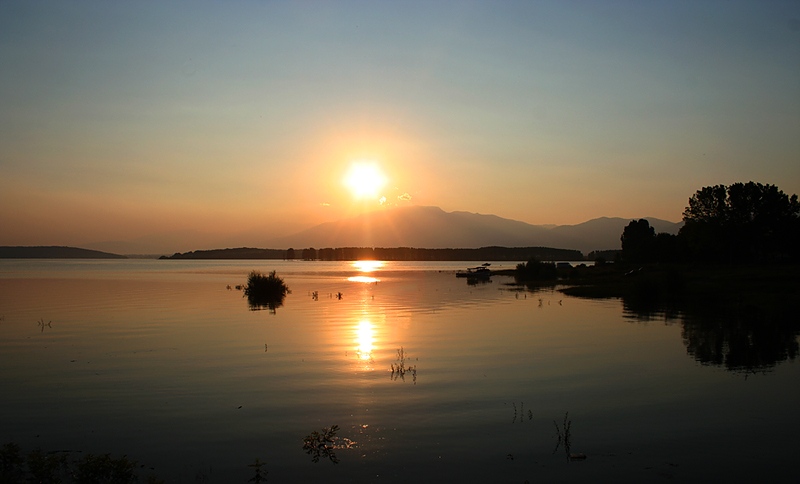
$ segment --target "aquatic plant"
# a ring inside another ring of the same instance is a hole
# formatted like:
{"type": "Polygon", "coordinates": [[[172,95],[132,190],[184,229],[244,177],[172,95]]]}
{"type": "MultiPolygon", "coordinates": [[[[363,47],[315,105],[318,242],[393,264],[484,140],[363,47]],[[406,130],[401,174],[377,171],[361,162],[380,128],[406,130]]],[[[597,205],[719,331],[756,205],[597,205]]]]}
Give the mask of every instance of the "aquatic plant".
{"type": "Polygon", "coordinates": [[[130,460],[125,456],[115,459],[108,454],[99,455],[87,454],[76,462],[76,469],[74,473],[76,482],[110,482],[119,483],[134,482],[136,478],[135,470],[137,462],[130,460]]]}
{"type": "Polygon", "coordinates": [[[267,308],[274,313],[277,308],[283,305],[283,302],[287,294],[291,292],[284,280],[276,275],[276,271],[272,271],[267,276],[257,271],[251,271],[248,277],[248,281],[244,288],[244,296],[247,297],[250,307],[254,310],[267,308]]]}
{"type": "Polygon", "coordinates": [[[565,456],[568,461],[586,460],[587,455],[582,453],[571,453],[571,447],[572,443],[571,438],[571,421],[568,417],[568,413],[566,411],[563,422],[563,434],[558,424],[554,419],[554,424],[556,428],[557,438],[557,444],[553,451],[553,455],[557,452],[562,443],[565,451],[565,456]]]}
{"type": "Polygon", "coordinates": [[[332,426],[323,428],[321,432],[314,431],[303,439],[303,450],[308,454],[312,456],[312,462],[318,463],[321,457],[330,459],[334,464],[338,464],[339,460],[335,453],[336,449],[348,449],[353,447],[357,443],[347,438],[341,438],[336,435],[339,430],[338,424],[332,426]]]}
{"type": "MultiPolygon", "coordinates": [[[[136,472],[137,462],[129,459],[125,456],[114,458],[109,454],[98,455],[87,454],[78,459],[70,459],[70,452],[57,451],[53,452],[37,448],[23,455],[20,446],[12,441],[0,447],[0,483],[33,482],[124,483],[131,483],[139,481],[136,472]]],[[[149,476],[147,482],[154,484],[163,482],[153,476],[149,476]]]]}
{"type": "Polygon", "coordinates": [[[405,382],[405,373],[411,373],[413,383],[416,384],[417,372],[416,365],[410,366],[406,366],[406,352],[402,346],[397,351],[397,356],[396,360],[397,364],[391,363],[391,373],[390,378],[395,381],[399,378],[405,382]]]}
{"type": "Polygon", "coordinates": [[[556,429],[557,439],[557,444],[553,451],[553,454],[558,451],[559,447],[563,444],[567,458],[569,461],[571,444],[571,420],[568,419],[568,413],[566,411],[563,422],[563,433],[557,422],[554,420],[553,422],[556,429]]]}
{"type": "MultiPolygon", "coordinates": [[[[519,421],[524,422],[524,418],[526,414],[524,410],[524,402],[520,402],[519,415],[519,421]]],[[[514,413],[513,420],[512,418],[512,423],[516,422],[518,418],[518,413],[517,409],[516,402],[512,402],[514,413]]],[[[533,420],[533,412],[529,409],[527,413],[528,421],[533,420]]]]}
{"type": "Polygon", "coordinates": [[[253,482],[259,484],[267,481],[266,475],[269,473],[265,470],[261,470],[265,463],[261,462],[259,458],[257,458],[253,464],[249,464],[248,467],[253,467],[255,472],[254,476],[247,482],[253,482]]]}

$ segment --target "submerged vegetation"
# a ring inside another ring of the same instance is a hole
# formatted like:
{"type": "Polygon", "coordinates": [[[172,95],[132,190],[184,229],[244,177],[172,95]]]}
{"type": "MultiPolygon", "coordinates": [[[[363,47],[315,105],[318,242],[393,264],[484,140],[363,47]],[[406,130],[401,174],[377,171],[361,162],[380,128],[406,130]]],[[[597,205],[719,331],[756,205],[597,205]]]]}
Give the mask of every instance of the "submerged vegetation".
{"type": "Polygon", "coordinates": [[[348,449],[354,447],[356,443],[350,439],[337,436],[339,429],[338,424],[333,426],[323,428],[321,432],[314,431],[303,439],[303,450],[308,454],[312,456],[312,462],[318,463],[321,457],[327,458],[336,465],[340,462],[334,450],[341,449],[348,449]]]}
{"type": "Polygon", "coordinates": [[[248,276],[248,282],[243,288],[245,298],[246,296],[251,309],[255,310],[268,308],[273,314],[277,308],[282,306],[286,295],[291,292],[284,280],[276,275],[276,271],[272,271],[267,276],[257,271],[252,271],[248,276]]]}
{"type": "MultiPolygon", "coordinates": [[[[47,452],[37,448],[24,455],[18,444],[11,442],[3,445],[0,449],[0,482],[5,483],[34,482],[61,483],[116,483],[121,484],[139,482],[139,478],[136,472],[137,462],[124,456],[115,459],[109,454],[96,455],[88,454],[73,459],[68,451],[47,452]]],[[[144,482],[159,483],[164,482],[151,475],[144,482]]]]}

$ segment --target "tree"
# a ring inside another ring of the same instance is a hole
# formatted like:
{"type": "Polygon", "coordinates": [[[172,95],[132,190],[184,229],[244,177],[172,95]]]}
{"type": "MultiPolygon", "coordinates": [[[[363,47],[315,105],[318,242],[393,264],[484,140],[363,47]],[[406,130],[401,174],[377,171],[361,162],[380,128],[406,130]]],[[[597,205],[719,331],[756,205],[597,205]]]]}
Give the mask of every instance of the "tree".
{"type": "Polygon", "coordinates": [[[646,262],[652,259],[656,236],[654,228],[650,226],[649,222],[645,219],[639,219],[638,221],[633,220],[625,227],[621,237],[623,261],[632,262],[646,262]]]}
{"type": "Polygon", "coordinates": [[[678,233],[695,258],[716,261],[750,260],[761,261],[792,258],[800,240],[800,206],[797,195],[788,196],[774,185],[764,185],[752,181],[745,184],[736,183],[728,187],[721,185],[701,188],[691,197],[683,215],[684,225],[678,233]]]}
{"type": "Polygon", "coordinates": [[[678,236],[665,232],[656,234],[653,244],[653,248],[652,252],[654,260],[658,262],[666,262],[670,263],[678,261],[680,257],[680,242],[678,236]]]}

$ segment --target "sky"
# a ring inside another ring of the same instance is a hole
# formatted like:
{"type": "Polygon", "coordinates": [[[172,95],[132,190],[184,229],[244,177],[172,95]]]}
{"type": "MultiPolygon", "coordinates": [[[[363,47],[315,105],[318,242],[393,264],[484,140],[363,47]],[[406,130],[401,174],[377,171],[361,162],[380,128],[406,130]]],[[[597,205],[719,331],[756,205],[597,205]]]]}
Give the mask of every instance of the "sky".
{"type": "Polygon", "coordinates": [[[690,196],[704,186],[752,181],[774,184],[788,194],[800,193],[800,1],[424,1],[214,1],[4,1],[0,2],[0,245],[88,245],[101,241],[183,239],[181,250],[199,249],[211,242],[250,245],[365,211],[413,204],[494,215],[535,224],[576,224],[599,216],[655,217],[678,222],[690,196]],[[356,163],[378,174],[373,187],[356,188],[348,173],[356,163]]]}

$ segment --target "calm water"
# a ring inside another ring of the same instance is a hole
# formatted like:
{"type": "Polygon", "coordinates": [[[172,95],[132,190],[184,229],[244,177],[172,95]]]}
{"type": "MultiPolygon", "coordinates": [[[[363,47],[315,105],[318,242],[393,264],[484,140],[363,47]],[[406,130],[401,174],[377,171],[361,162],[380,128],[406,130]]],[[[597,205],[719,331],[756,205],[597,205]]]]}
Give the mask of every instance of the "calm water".
{"type": "Polygon", "coordinates": [[[798,342],[794,333],[782,338],[789,356],[772,347],[759,365],[740,364],[717,355],[734,345],[700,325],[655,313],[644,319],[625,309],[621,300],[584,301],[549,290],[535,293],[511,290],[508,278],[494,277],[490,284],[470,285],[452,273],[468,263],[387,263],[371,271],[345,263],[262,261],[81,261],[3,260],[0,267],[0,439],[24,447],[127,455],[145,465],[139,475],[155,474],[172,482],[248,482],[256,457],[266,463],[269,482],[328,481],[424,482],[693,481],[794,481],[800,429],[800,367],[791,355],[798,342]],[[293,291],[277,311],[250,311],[240,291],[226,287],[244,283],[251,269],[276,270],[293,291]],[[336,465],[324,454],[316,464],[303,449],[304,436],[338,424],[336,465]],[[565,422],[569,428],[569,453],[587,455],[585,460],[568,460],[565,445],[565,422]]]}

